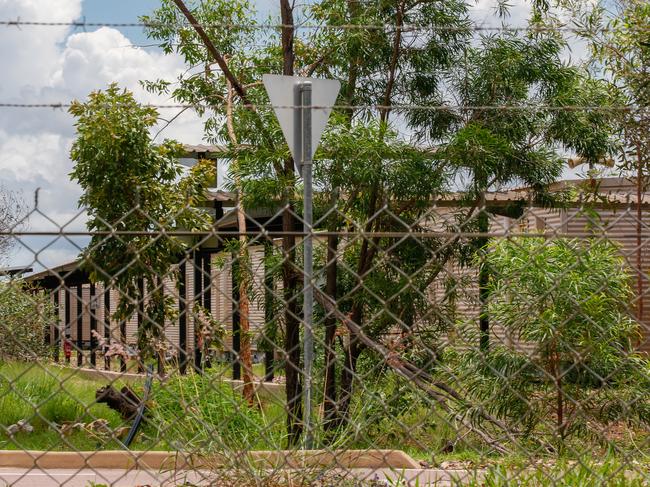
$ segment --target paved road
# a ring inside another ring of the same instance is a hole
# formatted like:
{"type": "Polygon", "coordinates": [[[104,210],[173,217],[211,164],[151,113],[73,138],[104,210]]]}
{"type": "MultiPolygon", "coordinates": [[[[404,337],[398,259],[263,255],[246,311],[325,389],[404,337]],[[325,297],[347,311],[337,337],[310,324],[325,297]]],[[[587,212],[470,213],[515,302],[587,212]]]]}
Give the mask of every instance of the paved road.
{"type": "MultiPolygon", "coordinates": [[[[181,472],[166,472],[139,470],[98,469],[84,469],[80,470],[68,469],[51,469],[47,470],[33,469],[0,468],[0,486],[33,487],[53,487],[57,486],[76,487],[89,487],[94,484],[103,484],[118,487],[151,486],[174,486],[187,482],[197,485],[218,485],[213,476],[211,481],[208,473],[199,471],[181,472]]],[[[407,470],[393,471],[386,469],[377,470],[363,469],[355,469],[346,473],[359,479],[380,481],[388,478],[394,480],[385,484],[389,486],[395,485],[432,486],[440,487],[452,485],[451,478],[462,478],[467,476],[467,472],[462,470],[453,471],[435,470],[407,470]],[[396,484],[395,479],[409,480],[408,484],[396,484]]]]}

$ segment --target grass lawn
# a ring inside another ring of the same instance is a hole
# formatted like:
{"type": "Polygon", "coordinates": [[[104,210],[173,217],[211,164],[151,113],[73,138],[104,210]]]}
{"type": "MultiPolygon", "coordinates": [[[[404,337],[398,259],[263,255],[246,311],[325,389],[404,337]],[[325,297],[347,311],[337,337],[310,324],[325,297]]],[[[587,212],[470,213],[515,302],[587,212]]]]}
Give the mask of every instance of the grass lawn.
{"type": "MultiPolygon", "coordinates": [[[[108,382],[90,379],[72,369],[66,369],[50,365],[6,363],[0,366],[0,449],[69,450],[107,450],[124,448],[120,441],[111,436],[117,433],[125,434],[131,423],[124,420],[105,404],[95,403],[95,391],[108,382]],[[26,419],[33,428],[32,432],[18,432],[10,436],[6,428],[26,419]],[[92,422],[99,419],[107,420],[108,430],[102,427],[92,429],[92,422]]],[[[259,449],[280,442],[284,423],[282,406],[265,401],[262,408],[251,411],[231,388],[218,379],[222,376],[219,372],[204,376],[173,377],[164,384],[155,381],[150,404],[152,414],[130,447],[134,450],[206,449],[206,440],[210,440],[207,450],[227,446],[236,441],[239,447],[246,442],[259,449]],[[238,435],[240,431],[249,436],[238,435]]],[[[142,396],[142,383],[132,382],[131,386],[142,396]]],[[[125,383],[119,380],[112,383],[115,388],[120,389],[125,383]]]]}
{"type": "MultiPolygon", "coordinates": [[[[479,469],[488,468],[487,482],[479,478],[475,485],[509,485],[508,471],[531,474],[532,485],[545,485],[536,475],[538,470],[550,472],[563,462],[568,462],[563,468],[572,471],[577,485],[582,485],[592,467],[577,469],[570,466],[584,461],[584,454],[588,452],[587,460],[594,469],[618,475],[620,470],[629,471],[627,463],[634,457],[637,466],[648,469],[648,454],[639,456],[639,451],[647,451],[648,434],[636,435],[633,443],[616,453],[593,443],[576,443],[563,455],[525,449],[525,438],[512,455],[501,456],[490,454],[484,445],[469,438],[456,444],[452,452],[440,453],[446,441],[455,436],[455,428],[433,409],[410,399],[392,409],[386,409],[394,401],[378,401],[368,389],[354,403],[352,421],[337,433],[328,448],[347,449],[401,449],[430,467],[479,469]]],[[[181,450],[206,454],[250,450],[277,450],[286,448],[284,403],[267,397],[258,398],[256,407],[250,408],[228,382],[223,381],[230,367],[216,366],[202,375],[172,376],[164,382],[154,381],[147,420],[130,448],[134,450],[181,450]]],[[[120,431],[124,434],[130,425],[106,405],[95,403],[95,391],[106,384],[106,380],[94,380],[74,370],[51,365],[6,363],[0,365],[0,449],[24,449],[58,451],[73,450],[118,450],[126,448],[113,434],[120,431]],[[6,427],[26,419],[34,430],[8,435],[6,427]],[[97,431],[90,429],[89,424],[98,419],[106,420],[109,430],[97,431]],[[79,426],[66,432],[70,424],[79,426]]],[[[142,396],[142,381],[131,381],[132,387],[142,396]]],[[[317,444],[322,438],[323,431],[316,431],[317,444]]],[[[119,389],[125,384],[117,380],[113,385],[119,389]]]]}

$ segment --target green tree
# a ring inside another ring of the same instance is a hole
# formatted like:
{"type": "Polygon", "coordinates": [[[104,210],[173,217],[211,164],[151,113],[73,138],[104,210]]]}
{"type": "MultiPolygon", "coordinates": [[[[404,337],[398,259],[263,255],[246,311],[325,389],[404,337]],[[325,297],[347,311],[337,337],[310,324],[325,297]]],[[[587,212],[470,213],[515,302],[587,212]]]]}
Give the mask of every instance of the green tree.
{"type": "Polygon", "coordinates": [[[88,211],[88,231],[96,232],[83,255],[84,264],[90,272],[91,280],[115,287],[120,293],[119,304],[114,314],[116,320],[128,319],[136,310],[142,313],[143,322],[138,332],[138,345],[142,358],[156,356],[155,344],[163,333],[165,318],[173,315],[172,297],[164,295],[163,278],[173,275],[172,268],[187,247],[187,242],[163,232],[178,230],[207,230],[210,224],[209,216],[196,208],[213,174],[213,165],[208,161],[201,161],[185,176],[177,160],[183,147],[170,140],[154,146],[149,130],[159,121],[156,109],[139,105],[131,93],[113,84],[105,91],[92,92],[86,102],[74,102],[69,110],[76,118],[77,137],[70,153],[75,165],[70,177],[79,183],[83,191],[78,204],[88,211]],[[114,235],[103,233],[112,231],[128,233],[114,235]]]}
{"type": "Polygon", "coordinates": [[[495,343],[485,355],[478,357],[471,353],[461,353],[458,364],[472,397],[495,415],[508,421],[514,431],[538,434],[534,438],[543,438],[544,429],[548,432],[548,416],[556,419],[550,432],[562,442],[570,435],[579,431],[585,432],[589,421],[608,423],[623,420],[636,420],[646,425],[650,419],[650,406],[645,391],[648,386],[648,362],[632,350],[640,332],[639,325],[630,315],[628,305],[632,296],[630,271],[616,246],[598,239],[548,240],[541,238],[514,238],[490,243],[486,259],[490,270],[488,310],[492,319],[504,328],[514,344],[495,343]]]}
{"type": "Polygon", "coordinates": [[[589,43],[592,51],[592,67],[610,80],[610,88],[620,108],[615,112],[617,123],[617,134],[621,142],[621,149],[617,154],[617,166],[625,174],[633,177],[636,183],[637,201],[636,215],[637,219],[636,233],[637,245],[636,264],[638,276],[637,283],[637,316],[639,320],[644,320],[644,282],[642,266],[642,240],[643,218],[641,197],[650,184],[650,113],[648,109],[650,102],[650,37],[648,30],[650,19],[650,6],[645,0],[616,0],[606,4],[599,2],[581,12],[579,25],[581,34],[589,43]]]}
{"type": "MultiPolygon", "coordinates": [[[[145,82],[146,88],[192,105],[206,117],[205,139],[228,146],[233,187],[246,206],[283,207],[283,231],[296,231],[300,190],[290,155],[260,80],[263,73],[314,75],[338,79],[343,84],[339,104],[317,157],[316,178],[324,190],[315,203],[321,227],[330,231],[323,269],[325,288],[316,293],[325,323],[323,350],[325,355],[324,416],[333,426],[346,419],[359,360],[362,353],[379,353],[381,336],[394,325],[408,334],[420,317],[436,316],[425,291],[449,259],[465,251],[469,244],[481,248],[486,242],[467,242],[459,238],[433,239],[367,237],[368,232],[425,231],[433,199],[454,188],[460,174],[472,181],[463,190],[472,202],[489,189],[521,179],[541,190],[561,172],[560,151],[571,148],[590,157],[608,149],[606,118],[593,113],[531,109],[529,105],[603,103],[599,86],[579,70],[561,63],[562,40],[552,36],[534,36],[518,43],[514,37],[486,38],[474,48],[467,2],[457,1],[383,0],[366,4],[344,0],[321,0],[298,7],[288,0],[279,0],[281,28],[258,28],[249,0],[163,1],[160,9],[143,19],[151,25],[147,33],[169,53],[178,51],[192,68],[173,84],[168,79],[145,82]],[[457,104],[513,104],[516,110],[439,109],[455,97],[457,104]],[[341,242],[334,233],[345,230],[365,231],[356,239],[341,242]],[[348,324],[349,339],[340,345],[335,339],[338,323],[348,324]],[[293,22],[298,17],[323,28],[300,30],[293,22]],[[469,58],[482,64],[461,77],[469,58]],[[417,111],[402,107],[410,105],[424,108],[417,111]],[[439,26],[429,29],[412,27],[419,25],[439,26]],[[507,56],[515,55],[509,67],[507,56]],[[338,302],[335,310],[327,302],[338,302]]],[[[295,238],[288,233],[282,240],[283,320],[289,442],[295,445],[301,435],[299,290],[300,274],[295,238]]],[[[480,201],[464,215],[460,225],[464,230],[475,228],[480,201]]],[[[541,16],[546,3],[534,1],[541,16]]],[[[433,353],[426,364],[436,361],[433,353]]]]}
{"type": "MultiPolygon", "coordinates": [[[[7,188],[0,185],[0,231],[5,232],[10,232],[18,230],[24,222],[25,218],[26,207],[19,194],[7,188]]],[[[16,243],[16,239],[10,236],[2,235],[0,238],[0,265],[2,265],[6,260],[10,251],[16,243]]]]}
{"type": "MultiPolygon", "coordinates": [[[[440,156],[451,170],[448,177],[458,185],[471,208],[466,230],[488,233],[490,215],[500,213],[512,217],[520,216],[523,207],[500,209],[486,204],[485,193],[519,184],[532,188],[538,204],[553,205],[553,197],[546,192],[548,185],[559,178],[565,166],[566,152],[573,154],[592,164],[611,154],[615,148],[613,112],[608,110],[615,100],[609,95],[606,81],[593,79],[583,68],[566,63],[561,54],[567,46],[566,40],[558,33],[533,33],[524,36],[508,33],[480,37],[480,42],[465,47],[455,66],[446,75],[449,92],[442,93],[424,85],[416,85],[421,104],[438,106],[436,110],[411,111],[410,120],[414,127],[420,127],[419,135],[436,145],[440,156]],[[574,107],[599,107],[594,110],[574,107]]],[[[479,284],[481,349],[487,350],[489,337],[489,317],[485,308],[488,275],[484,265],[479,266],[479,284]]],[[[480,253],[484,252],[488,239],[482,236],[470,242],[480,253]]]]}
{"type": "MultiPolygon", "coordinates": [[[[462,1],[440,2],[383,1],[368,6],[339,0],[326,0],[303,6],[284,0],[279,1],[281,29],[273,30],[256,29],[250,2],[243,0],[215,0],[204,2],[166,0],[153,16],[143,19],[153,25],[148,32],[168,52],[179,51],[189,65],[207,67],[181,76],[176,87],[163,80],[145,83],[150,90],[169,93],[177,100],[193,104],[209,117],[205,127],[207,140],[230,146],[236,164],[231,165],[237,190],[247,206],[259,205],[265,207],[277,204],[284,207],[283,230],[297,230],[296,209],[300,203],[294,166],[260,81],[263,73],[323,75],[341,80],[343,103],[382,105],[382,110],[340,110],[344,116],[337,123],[347,127],[356,117],[378,119],[367,129],[380,139],[369,142],[390,149],[381,139],[387,131],[393,102],[408,102],[412,73],[428,69],[435,82],[435,70],[451,61],[451,55],[467,32],[466,6],[462,1]],[[407,23],[441,23],[453,29],[421,33],[422,46],[405,36],[403,26],[407,23]],[[321,31],[307,31],[303,36],[293,24],[297,14],[327,27],[321,31]],[[398,24],[393,30],[337,28],[345,24],[393,24],[397,15],[398,24]]],[[[285,341],[289,440],[294,444],[300,434],[302,412],[300,404],[299,286],[300,268],[297,261],[295,237],[288,235],[283,238],[283,300],[286,304],[283,320],[285,341]]],[[[332,381],[326,388],[330,412],[337,409],[344,413],[350,396],[354,369],[342,367],[340,380],[341,404],[335,405],[337,394],[332,381]]],[[[372,183],[368,194],[375,195],[354,213],[356,221],[365,222],[382,207],[385,180],[383,176],[372,183]]],[[[359,249],[355,268],[369,270],[375,257],[373,246],[367,241],[359,249]]],[[[327,365],[333,366],[332,351],[336,321],[329,317],[326,349],[330,351],[327,365]]],[[[337,259],[330,259],[328,288],[336,300],[337,259]]],[[[344,218],[333,216],[327,225],[331,230],[345,229],[344,218]]],[[[352,348],[343,352],[354,363],[362,347],[352,340],[352,348]]],[[[355,298],[355,319],[361,320],[362,300],[355,298]]],[[[330,240],[331,254],[338,255],[337,246],[330,240]]],[[[332,195],[340,190],[333,186],[332,195]]],[[[331,382],[336,374],[328,374],[331,382]]],[[[439,180],[434,171],[431,178],[439,180]]]]}

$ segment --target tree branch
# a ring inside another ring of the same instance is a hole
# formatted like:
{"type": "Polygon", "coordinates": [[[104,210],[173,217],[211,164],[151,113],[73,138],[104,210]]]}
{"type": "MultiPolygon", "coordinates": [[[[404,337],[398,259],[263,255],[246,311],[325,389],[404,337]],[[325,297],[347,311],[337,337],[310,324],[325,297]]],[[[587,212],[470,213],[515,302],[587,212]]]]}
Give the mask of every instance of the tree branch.
{"type": "Polygon", "coordinates": [[[295,56],[293,47],[294,43],[294,30],[293,7],[288,0],[280,0],[282,28],[281,39],[282,43],[283,63],[283,74],[289,76],[294,76],[294,66],[295,56]]]}
{"type": "MultiPolygon", "coordinates": [[[[427,374],[371,338],[365,334],[361,327],[341,311],[337,307],[330,297],[323,293],[319,288],[315,287],[314,297],[327,313],[333,315],[340,321],[345,324],[349,331],[355,335],[365,346],[377,353],[383,358],[385,364],[395,371],[398,375],[414,384],[439,404],[445,412],[452,412],[446,402],[452,400],[464,403],[465,401],[459,393],[446,384],[434,380],[427,374]],[[433,389],[435,386],[440,392],[433,389]]],[[[479,436],[496,450],[502,453],[507,453],[508,449],[486,432],[476,427],[463,418],[458,418],[466,428],[479,436]]],[[[510,436],[511,434],[502,423],[481,409],[479,413],[484,419],[501,428],[510,436]]]]}
{"type": "Polygon", "coordinates": [[[206,48],[215,60],[235,91],[247,107],[252,105],[245,89],[234,74],[230,70],[226,61],[223,56],[212,42],[203,28],[186,6],[182,0],[173,0],[176,5],[190,23],[201,39],[206,48]]]}
{"type": "Polygon", "coordinates": [[[386,122],[390,111],[391,98],[395,83],[395,76],[399,59],[402,36],[402,29],[404,14],[404,3],[402,0],[397,7],[396,20],[396,24],[397,28],[395,34],[391,59],[389,69],[389,76],[384,97],[383,104],[385,108],[382,108],[380,114],[380,118],[382,122],[386,122]]]}

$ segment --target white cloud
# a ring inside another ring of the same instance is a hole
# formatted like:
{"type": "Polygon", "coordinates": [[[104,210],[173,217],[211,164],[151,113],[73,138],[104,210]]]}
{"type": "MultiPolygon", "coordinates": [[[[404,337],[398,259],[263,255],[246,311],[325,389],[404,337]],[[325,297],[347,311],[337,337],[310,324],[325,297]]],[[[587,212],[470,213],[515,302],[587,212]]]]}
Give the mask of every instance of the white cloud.
{"type": "MultiPolygon", "coordinates": [[[[59,61],[59,46],[68,35],[69,27],[61,26],[43,28],[39,27],[21,26],[3,28],[2,56],[4,69],[0,83],[0,95],[4,100],[18,96],[23,92],[39,88],[46,82],[59,61]]],[[[54,2],[50,0],[0,0],[0,14],[3,19],[18,19],[40,21],[68,22],[77,18],[81,12],[81,0],[58,0],[54,2]]]]}
{"type": "MultiPolygon", "coordinates": [[[[139,80],[162,78],[173,80],[184,68],[181,58],[132,46],[128,38],[115,29],[101,28],[92,32],[71,32],[68,27],[22,27],[3,31],[2,65],[12,67],[0,76],[0,100],[21,103],[49,103],[83,99],[93,90],[103,89],[113,81],[133,91],[140,102],[165,103],[170,101],[145,92],[139,85],[139,80]]],[[[3,109],[0,113],[0,179],[5,187],[21,192],[27,202],[32,203],[35,190],[39,187],[39,209],[44,215],[33,213],[28,226],[29,231],[51,231],[64,224],[77,231],[84,228],[85,215],[78,213],[77,204],[81,189],[68,178],[72,165],[68,155],[74,136],[74,119],[64,110],[40,109],[3,109]]],[[[81,0],[0,0],[0,17],[4,19],[69,22],[78,18],[81,12],[81,0]]],[[[29,237],[17,248],[12,260],[16,264],[28,263],[45,247],[38,260],[48,265],[57,265],[78,255],[78,244],[59,239],[52,245],[52,238],[29,237]]],[[[201,142],[201,123],[189,110],[164,132],[164,136],[192,143],[201,142]]],[[[170,110],[165,110],[164,117],[174,113],[170,110]]]]}
{"type": "MultiPolygon", "coordinates": [[[[2,63],[5,69],[0,78],[0,100],[8,102],[35,103],[48,103],[85,98],[90,91],[104,88],[113,81],[134,91],[141,102],[164,103],[169,101],[144,92],[139,85],[139,80],[162,78],[173,80],[185,67],[178,56],[166,56],[159,52],[134,47],[126,36],[113,28],[101,28],[92,32],[72,32],[69,27],[68,26],[3,28],[2,63]]],[[[25,199],[31,202],[36,188],[40,188],[40,210],[54,220],[54,225],[41,215],[30,219],[30,230],[50,229],[71,221],[75,228],[83,228],[84,216],[77,214],[77,200],[81,190],[67,178],[73,166],[67,155],[74,136],[73,118],[63,110],[39,109],[2,109],[0,113],[0,179],[5,186],[22,191],[25,199]]],[[[81,15],[81,0],[0,0],[0,18],[42,21],[71,22],[81,15]]],[[[200,143],[202,136],[202,126],[196,116],[187,110],[162,135],[190,143],[200,143]]],[[[58,264],[77,255],[79,249],[69,242],[58,241],[40,256],[47,265],[58,264]]],[[[472,18],[485,21],[484,25],[500,25],[494,14],[495,0],[479,0],[472,8],[472,18]]],[[[530,4],[522,0],[512,2],[510,17],[503,21],[511,25],[525,25],[530,11],[530,4]]],[[[18,249],[14,262],[27,261],[52,239],[29,239],[29,246],[18,249]]],[[[162,115],[166,118],[173,116],[175,111],[166,109],[162,115]]]]}

